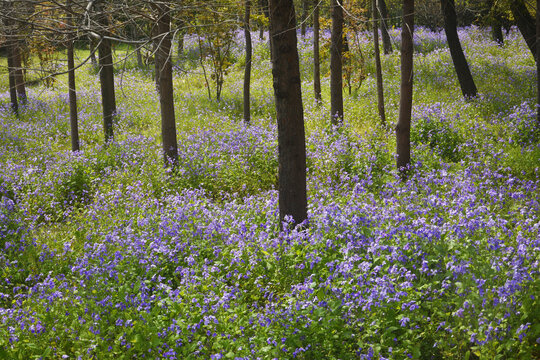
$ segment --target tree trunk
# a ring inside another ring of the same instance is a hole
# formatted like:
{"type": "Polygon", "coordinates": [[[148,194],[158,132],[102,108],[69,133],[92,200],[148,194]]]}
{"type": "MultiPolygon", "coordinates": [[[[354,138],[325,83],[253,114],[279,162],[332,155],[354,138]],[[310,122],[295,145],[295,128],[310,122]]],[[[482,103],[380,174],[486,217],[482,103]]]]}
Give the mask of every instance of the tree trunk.
{"type": "Polygon", "coordinates": [[[184,33],[182,30],[178,35],[177,46],[178,44],[177,53],[178,60],[180,60],[182,57],[184,49],[184,33]]]}
{"type": "MultiPolygon", "coordinates": [[[[79,151],[80,147],[79,141],[78,120],[77,102],[76,93],[75,75],[74,52],[74,42],[70,35],[70,39],[68,39],[67,46],[68,79],[68,92],[70,115],[70,122],[71,144],[72,151],[79,151]]],[[[71,12],[71,0],[67,0],[67,23],[70,29],[73,25],[73,18],[71,12]]]]}
{"type": "MultiPolygon", "coordinates": [[[[18,103],[16,87],[15,78],[15,68],[13,58],[13,54],[14,40],[12,35],[13,31],[11,26],[9,17],[3,17],[3,24],[5,28],[6,34],[5,44],[7,60],[8,72],[8,76],[10,99],[10,106],[14,113],[18,116],[18,103]]],[[[13,4],[7,2],[3,2],[0,10],[4,13],[9,14],[9,6],[13,4]]]]}
{"type": "Polygon", "coordinates": [[[314,0],[313,23],[313,55],[314,71],[313,75],[314,79],[313,83],[314,85],[314,93],[315,99],[318,103],[322,102],[321,88],[320,77],[320,49],[319,51],[320,40],[319,29],[320,31],[319,16],[319,0],[314,0]]]}
{"type": "Polygon", "coordinates": [[[98,69],[98,65],[96,55],[96,45],[94,40],[93,39],[89,39],[89,45],[90,57],[91,65],[92,65],[94,69],[98,69]]]}
{"type": "Polygon", "coordinates": [[[383,48],[384,54],[388,54],[392,53],[392,46],[390,37],[388,31],[388,13],[386,4],[384,0],[377,0],[378,10],[379,15],[382,20],[381,23],[381,31],[383,43],[383,48]]]}
{"type": "Polygon", "coordinates": [[[529,12],[523,0],[512,0],[510,3],[510,8],[519,30],[524,38],[534,58],[536,59],[536,30],[535,21],[529,12]]]}
{"type": "Polygon", "coordinates": [[[331,72],[330,86],[331,98],[331,120],[332,124],[337,125],[343,121],[343,101],[342,68],[343,35],[343,10],[338,0],[331,0],[332,14],[331,52],[330,66],[331,72]]]}
{"type": "Polygon", "coordinates": [[[166,167],[171,166],[175,167],[178,163],[178,151],[174,105],[172,68],[171,59],[171,45],[170,20],[170,10],[168,4],[160,3],[153,4],[158,13],[157,30],[159,39],[155,54],[156,68],[157,71],[156,76],[158,80],[158,93],[160,101],[161,117],[161,128],[163,147],[164,161],[166,167]]]}
{"type": "Polygon", "coordinates": [[[459,83],[463,94],[466,99],[474,97],[477,95],[477,89],[462,48],[460,42],[457,32],[457,24],[454,0],[441,0],[441,5],[444,18],[444,26],[447,39],[451,55],[458,78],[459,83]]]}
{"type": "Polygon", "coordinates": [[[136,55],[137,63],[138,68],[144,68],[144,63],[142,57],[141,51],[141,47],[138,45],[137,44],[135,51],[136,51],[136,55]]]}
{"type": "MultiPolygon", "coordinates": [[[[105,140],[106,144],[114,139],[113,124],[114,116],[116,112],[116,106],[113,67],[113,60],[110,40],[102,38],[98,46],[100,83],[102,100],[103,118],[105,140]]],[[[107,33],[109,26],[107,18],[103,12],[103,8],[101,3],[96,2],[96,8],[98,12],[99,22],[102,27],[102,35],[107,33]]]]}
{"type": "Polygon", "coordinates": [[[384,103],[384,98],[383,83],[381,63],[380,56],[379,41],[378,22],[377,0],[372,0],[373,16],[373,27],[374,45],[376,68],[377,91],[378,99],[378,111],[381,122],[384,127],[386,124],[385,112],[384,103]]]}
{"type": "Polygon", "coordinates": [[[536,20],[536,48],[537,52],[536,55],[537,77],[537,126],[540,130],[540,0],[535,1],[537,5],[536,20]]]}
{"type": "Polygon", "coordinates": [[[272,61],[272,70],[278,128],[279,170],[279,205],[280,221],[284,221],[286,216],[291,216],[296,224],[304,222],[307,218],[306,165],[305,135],[298,51],[297,47],[296,24],[293,0],[270,0],[270,35],[273,52],[272,61]]]}
{"type": "Polygon", "coordinates": [[[400,101],[398,121],[396,127],[396,132],[397,168],[400,173],[402,180],[406,180],[410,163],[410,135],[413,91],[413,42],[414,20],[414,0],[403,0],[403,17],[401,37],[401,78],[400,101]]]}
{"type": "Polygon", "coordinates": [[[504,38],[502,30],[502,26],[500,22],[497,20],[495,20],[492,25],[491,33],[493,39],[499,46],[503,46],[504,44],[504,38]]]}
{"type": "Polygon", "coordinates": [[[251,76],[252,54],[252,47],[250,25],[250,20],[251,0],[245,0],[244,32],[245,34],[246,51],[245,68],[244,78],[243,97],[244,123],[249,124],[250,122],[250,80],[251,76]]]}
{"type": "Polygon", "coordinates": [[[302,0],[302,10],[301,29],[301,36],[304,37],[305,37],[306,33],[306,29],[308,16],[308,1],[310,0],[302,0]]]}
{"type": "MultiPolygon", "coordinates": [[[[266,16],[265,7],[266,0],[259,0],[259,7],[260,15],[265,16],[266,16]]],[[[259,38],[261,41],[264,37],[264,32],[265,28],[263,23],[261,22],[259,25],[259,38]]]]}
{"type": "Polygon", "coordinates": [[[13,41],[12,53],[14,69],[14,75],[15,83],[18,99],[21,104],[26,104],[27,100],[23,70],[21,57],[20,50],[20,43],[18,39],[13,41]]]}
{"type": "Polygon", "coordinates": [[[9,84],[10,97],[11,107],[14,112],[18,115],[18,103],[16,87],[15,78],[15,69],[13,59],[13,47],[10,43],[7,47],[8,76],[9,84]]]}

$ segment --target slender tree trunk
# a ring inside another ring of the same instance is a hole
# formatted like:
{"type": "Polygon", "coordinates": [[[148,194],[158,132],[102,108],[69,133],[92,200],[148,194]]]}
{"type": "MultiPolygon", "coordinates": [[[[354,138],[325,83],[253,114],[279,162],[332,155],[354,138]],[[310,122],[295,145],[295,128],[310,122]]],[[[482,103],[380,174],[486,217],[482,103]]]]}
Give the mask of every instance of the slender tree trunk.
{"type": "Polygon", "coordinates": [[[510,8],[519,30],[524,38],[534,58],[536,59],[536,30],[535,21],[529,12],[523,0],[511,0],[510,3],[510,8]]]}
{"type": "Polygon", "coordinates": [[[460,42],[457,32],[457,24],[454,0],[441,0],[441,5],[444,18],[445,31],[451,55],[462,92],[465,98],[471,98],[477,96],[477,89],[462,48],[460,42]]]}
{"type": "Polygon", "coordinates": [[[500,11],[497,8],[497,3],[493,0],[487,0],[488,9],[487,14],[489,17],[489,22],[491,26],[491,35],[493,40],[500,46],[504,46],[504,38],[502,30],[502,24],[500,11]]]}
{"type": "MultiPolygon", "coordinates": [[[[113,124],[114,116],[116,112],[116,106],[114,80],[113,64],[113,60],[110,40],[102,38],[98,46],[100,83],[101,89],[103,115],[103,119],[105,142],[108,143],[114,139],[113,124]]],[[[96,2],[100,23],[103,28],[102,34],[107,33],[109,26],[107,18],[103,11],[103,7],[101,3],[96,2]]]]}
{"type": "Polygon", "coordinates": [[[320,28],[319,19],[319,0],[314,0],[313,23],[313,55],[314,71],[313,75],[314,79],[313,83],[314,85],[314,93],[315,99],[318,103],[322,102],[321,88],[320,77],[320,51],[319,47],[320,43],[320,36],[319,32],[320,28]]]}
{"type": "Polygon", "coordinates": [[[184,32],[182,31],[183,32],[179,32],[177,43],[178,47],[177,49],[177,53],[178,59],[181,59],[183,54],[184,48],[184,32]]]}
{"type": "Polygon", "coordinates": [[[250,20],[251,0],[245,0],[244,32],[245,34],[246,51],[245,68],[244,78],[243,97],[244,123],[249,124],[250,122],[250,82],[251,76],[252,54],[252,46],[250,24],[250,20]]]}
{"type": "Polygon", "coordinates": [[[200,37],[201,36],[198,36],[199,54],[200,54],[199,59],[200,64],[203,71],[203,73],[206,85],[209,100],[212,100],[211,88],[210,85],[206,71],[206,68],[204,64],[204,58],[202,41],[200,37]]]}
{"type": "Polygon", "coordinates": [[[270,34],[273,51],[272,64],[272,69],[278,128],[279,170],[279,204],[280,220],[284,221],[286,216],[292,216],[296,224],[304,222],[307,218],[306,165],[305,133],[304,126],[298,51],[297,51],[296,22],[293,0],[270,0],[270,34]]]}
{"type": "Polygon", "coordinates": [[[13,59],[13,48],[12,44],[8,44],[7,49],[8,74],[9,86],[11,107],[14,112],[18,115],[18,101],[16,88],[15,77],[15,69],[13,59]]]}
{"type": "Polygon", "coordinates": [[[537,127],[540,128],[540,0],[535,1],[537,5],[536,20],[536,48],[537,52],[536,55],[537,77],[537,127]]]}
{"type": "Polygon", "coordinates": [[[138,68],[144,68],[144,63],[142,57],[141,51],[141,47],[138,45],[136,45],[136,50],[135,48],[137,63],[138,68]]]}
{"type": "Polygon", "coordinates": [[[158,80],[158,93],[160,101],[161,117],[161,128],[163,147],[164,161],[166,167],[171,166],[175,167],[178,163],[178,151],[175,116],[174,105],[172,68],[171,59],[171,41],[172,43],[170,28],[170,9],[168,4],[162,3],[153,4],[158,13],[157,30],[159,39],[155,54],[156,68],[157,72],[156,76],[158,80]]]}
{"type": "Polygon", "coordinates": [[[388,13],[386,4],[385,0],[377,0],[378,12],[382,21],[381,22],[381,31],[383,43],[383,48],[384,54],[388,54],[392,53],[392,46],[391,41],[388,30],[388,13]]]}
{"type": "Polygon", "coordinates": [[[397,160],[397,167],[403,180],[406,180],[410,161],[410,134],[412,110],[413,84],[413,43],[414,21],[414,0],[403,0],[403,17],[401,37],[401,78],[400,101],[398,121],[396,126],[397,160]]]}
{"type": "Polygon", "coordinates": [[[302,10],[301,29],[301,36],[304,37],[305,37],[306,33],[306,29],[308,16],[308,1],[310,0],[302,0],[302,10]]]}
{"type": "Polygon", "coordinates": [[[331,0],[332,14],[331,52],[330,66],[331,72],[330,86],[331,98],[331,120],[332,124],[337,125],[343,121],[343,96],[342,73],[343,32],[343,9],[342,9],[340,0],[331,0]]]}
{"type": "Polygon", "coordinates": [[[18,98],[21,104],[25,104],[27,102],[27,98],[23,71],[22,62],[20,51],[20,41],[16,39],[13,43],[12,53],[13,57],[13,63],[15,71],[14,73],[15,77],[15,82],[18,98]]]}
{"type": "MultiPolygon", "coordinates": [[[[67,46],[68,79],[68,85],[69,87],[68,92],[70,115],[70,122],[71,144],[72,151],[79,151],[80,147],[79,141],[78,120],[75,75],[74,52],[74,42],[70,34],[70,39],[68,39],[67,46]]],[[[67,0],[67,24],[70,29],[73,25],[73,18],[71,12],[71,4],[72,0],[67,0]]]]}
{"type": "Polygon", "coordinates": [[[500,22],[497,20],[495,20],[492,25],[492,27],[491,31],[493,40],[500,46],[504,46],[504,38],[502,30],[502,26],[500,22]]]}
{"type": "Polygon", "coordinates": [[[91,64],[92,65],[94,69],[98,69],[98,65],[96,55],[96,45],[94,40],[90,38],[89,41],[90,58],[91,64]]]}
{"type": "MultiPolygon", "coordinates": [[[[259,6],[258,6],[260,13],[260,15],[265,16],[264,5],[265,7],[265,1],[267,0],[259,0],[259,6]]],[[[261,41],[264,37],[264,32],[265,28],[263,24],[261,22],[259,25],[259,38],[261,41]]]]}
{"type": "Polygon", "coordinates": [[[383,83],[381,62],[380,58],[379,39],[378,24],[379,20],[377,8],[377,0],[372,0],[373,16],[373,25],[374,47],[375,52],[376,72],[377,87],[378,103],[378,110],[379,116],[381,120],[382,125],[385,126],[386,122],[384,102],[384,96],[383,83]]]}

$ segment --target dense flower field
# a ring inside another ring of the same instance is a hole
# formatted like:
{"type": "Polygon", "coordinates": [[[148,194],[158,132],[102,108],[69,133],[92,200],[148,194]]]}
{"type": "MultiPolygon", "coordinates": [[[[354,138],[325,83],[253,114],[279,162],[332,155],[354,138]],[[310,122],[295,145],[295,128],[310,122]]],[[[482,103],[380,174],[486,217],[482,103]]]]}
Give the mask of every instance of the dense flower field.
{"type": "MultiPolygon", "coordinates": [[[[377,125],[371,43],[367,34],[360,47],[366,58],[364,82],[354,94],[345,96],[346,124],[335,129],[328,124],[328,103],[313,103],[309,36],[298,43],[302,60],[308,160],[309,228],[277,223],[277,145],[266,38],[259,40],[255,48],[253,95],[254,124],[246,128],[241,121],[241,66],[232,68],[220,103],[206,99],[205,85],[196,68],[188,76],[180,70],[174,82],[179,131],[180,167],[175,173],[161,167],[157,97],[147,71],[127,67],[117,79],[120,112],[115,124],[116,142],[102,146],[99,98],[93,71],[79,71],[80,122],[83,151],[73,155],[69,150],[69,126],[64,82],[55,88],[33,87],[18,119],[8,110],[6,85],[2,83],[0,118],[0,358],[13,359],[165,358],[170,359],[274,358],[323,359],[531,359],[540,357],[540,140],[535,118],[535,63],[520,35],[513,29],[502,48],[489,39],[489,31],[470,27],[459,32],[481,93],[476,100],[462,101],[443,34],[419,28],[416,38],[414,118],[412,134],[414,163],[409,181],[402,183],[394,170],[393,131],[377,125]]],[[[399,53],[383,57],[388,115],[392,122],[398,108],[399,53]]],[[[241,60],[243,45],[239,42],[234,55],[241,60]]],[[[197,51],[195,45],[187,41],[187,54],[197,51]]],[[[395,44],[399,44],[399,30],[391,32],[395,44]]]]}

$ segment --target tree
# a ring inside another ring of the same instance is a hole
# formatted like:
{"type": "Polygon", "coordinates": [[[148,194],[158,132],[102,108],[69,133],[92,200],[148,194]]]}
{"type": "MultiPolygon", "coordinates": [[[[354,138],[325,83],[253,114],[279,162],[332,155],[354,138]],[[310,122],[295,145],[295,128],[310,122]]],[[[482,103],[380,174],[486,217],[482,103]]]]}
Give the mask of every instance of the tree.
{"type": "Polygon", "coordinates": [[[343,24],[344,20],[343,15],[343,9],[339,0],[331,0],[332,16],[331,46],[330,73],[331,111],[331,120],[332,124],[337,125],[343,121],[343,107],[342,62],[343,40],[343,24]]]}
{"type": "Polygon", "coordinates": [[[477,96],[477,89],[462,48],[460,42],[457,32],[457,21],[454,0],[441,0],[441,5],[444,18],[444,27],[451,55],[458,78],[459,83],[463,94],[466,99],[477,96]]]}
{"type": "Polygon", "coordinates": [[[523,0],[511,0],[510,5],[510,9],[520,32],[524,38],[534,58],[536,59],[536,30],[535,21],[529,12],[523,0]]]}
{"type": "Polygon", "coordinates": [[[13,60],[13,55],[12,46],[13,45],[9,44],[6,46],[7,50],[8,74],[9,85],[10,95],[10,101],[12,110],[18,115],[18,101],[16,89],[15,76],[15,68],[13,60]]]}
{"type": "Polygon", "coordinates": [[[301,36],[305,38],[307,23],[308,19],[309,1],[310,0],[302,0],[302,10],[301,29],[301,36]]]}
{"type": "Polygon", "coordinates": [[[314,79],[313,83],[314,87],[314,94],[316,102],[321,102],[322,100],[321,90],[320,75],[320,37],[319,32],[320,28],[319,19],[319,0],[314,0],[313,21],[313,57],[314,71],[313,75],[314,79]]]}
{"type": "MultiPolygon", "coordinates": [[[[68,92],[70,115],[70,122],[71,144],[72,151],[78,151],[80,146],[79,142],[78,121],[77,101],[76,94],[75,73],[74,50],[74,40],[72,36],[68,34],[67,47],[68,79],[68,92]]],[[[73,24],[73,17],[71,7],[72,0],[66,0],[66,20],[68,29],[72,28],[73,24]]]]}
{"type": "Polygon", "coordinates": [[[11,46],[11,53],[14,71],[14,78],[17,95],[20,103],[24,104],[27,102],[27,98],[24,78],[22,62],[21,51],[21,40],[16,36],[12,42],[11,46]]]}
{"type": "Polygon", "coordinates": [[[114,139],[113,124],[114,116],[116,113],[116,105],[114,81],[113,62],[111,47],[111,41],[107,36],[109,28],[109,22],[101,0],[92,0],[90,3],[90,7],[94,1],[94,6],[96,13],[98,31],[101,33],[98,35],[99,41],[98,48],[99,66],[100,84],[102,101],[103,119],[105,141],[106,143],[114,139]]]}
{"type": "Polygon", "coordinates": [[[403,0],[403,18],[401,36],[401,76],[400,99],[398,121],[396,127],[396,137],[397,167],[403,180],[407,178],[410,161],[410,135],[412,108],[413,84],[413,43],[414,21],[414,0],[403,0]]]}
{"type": "Polygon", "coordinates": [[[493,40],[501,46],[504,44],[504,38],[502,30],[502,23],[501,18],[502,16],[495,0],[489,0],[487,5],[489,9],[487,16],[487,21],[491,26],[491,33],[493,40]]]}
{"type": "Polygon", "coordinates": [[[250,124],[250,86],[252,55],[252,46],[250,24],[250,18],[251,0],[245,0],[244,28],[246,52],[245,69],[244,76],[243,99],[244,121],[246,124],[250,124]]]}
{"type": "MultiPolygon", "coordinates": [[[[208,59],[210,63],[210,77],[214,82],[216,94],[216,100],[220,102],[224,81],[229,69],[233,62],[232,47],[233,47],[235,34],[238,29],[238,21],[231,21],[231,18],[236,20],[240,18],[240,14],[232,11],[237,10],[224,0],[216,1],[201,2],[195,16],[196,24],[195,31],[198,37],[200,52],[200,61],[206,80],[208,87],[209,82],[206,72],[204,59],[208,59]]],[[[209,88],[209,97],[211,96],[209,88]]]]}
{"type": "Polygon", "coordinates": [[[297,49],[296,22],[293,0],[270,0],[270,33],[272,52],[272,71],[278,129],[279,193],[279,206],[280,220],[284,221],[287,216],[291,216],[295,223],[299,224],[307,220],[306,164],[305,136],[298,51],[297,49]]]}
{"type": "Polygon", "coordinates": [[[384,54],[388,54],[392,53],[392,46],[390,37],[388,31],[388,23],[387,21],[388,17],[388,13],[386,4],[385,0],[377,0],[377,6],[378,10],[381,20],[381,31],[383,43],[383,48],[384,54]]]}
{"type": "Polygon", "coordinates": [[[21,56],[21,44],[22,42],[21,35],[23,31],[22,26],[22,22],[17,20],[17,12],[25,12],[25,8],[26,4],[22,4],[23,7],[19,6],[12,1],[4,2],[4,13],[3,15],[6,31],[8,54],[8,71],[10,78],[10,84],[14,86],[16,95],[16,99],[10,94],[12,107],[17,113],[19,103],[24,104],[27,100],[21,56]]]}
{"type": "Polygon", "coordinates": [[[372,0],[373,26],[374,48],[375,53],[376,73],[377,86],[378,104],[378,110],[382,125],[386,125],[385,111],[384,106],[384,97],[383,84],[381,62],[380,57],[379,42],[378,25],[378,21],[377,0],[372,0]]]}
{"type": "Polygon", "coordinates": [[[5,45],[6,49],[7,56],[8,70],[8,75],[10,98],[10,102],[12,110],[18,115],[18,101],[16,88],[15,75],[15,67],[13,59],[13,47],[15,46],[12,35],[13,30],[11,16],[11,12],[12,8],[8,2],[3,2],[3,12],[5,15],[2,20],[5,29],[6,39],[5,45]]]}
{"type": "Polygon", "coordinates": [[[156,74],[161,113],[161,126],[163,150],[165,166],[176,166],[178,163],[178,151],[174,105],[172,68],[171,59],[171,44],[170,17],[170,9],[168,3],[164,2],[157,2],[152,5],[157,10],[157,45],[155,58],[157,74],[156,74]]]}
{"type": "Polygon", "coordinates": [[[536,56],[537,78],[537,127],[540,128],[540,71],[540,0],[535,1],[537,5],[536,18],[536,56]]]}

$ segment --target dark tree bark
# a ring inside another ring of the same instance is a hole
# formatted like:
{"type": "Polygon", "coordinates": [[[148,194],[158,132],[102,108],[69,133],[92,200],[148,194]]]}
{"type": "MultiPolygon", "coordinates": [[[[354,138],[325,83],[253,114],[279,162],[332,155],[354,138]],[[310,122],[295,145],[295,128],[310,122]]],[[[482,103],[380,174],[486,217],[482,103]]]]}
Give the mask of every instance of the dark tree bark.
{"type": "Polygon", "coordinates": [[[160,101],[161,115],[161,130],[162,134],[163,150],[165,166],[176,166],[178,163],[178,151],[174,105],[172,68],[171,59],[171,43],[170,20],[170,10],[167,4],[162,2],[153,4],[158,13],[157,26],[157,32],[159,39],[155,55],[157,73],[156,76],[158,80],[158,92],[160,101]]]}
{"type": "Polygon", "coordinates": [[[20,43],[17,39],[13,43],[12,52],[13,64],[15,69],[14,74],[15,83],[18,99],[21,104],[25,104],[27,102],[27,98],[22,63],[20,51],[20,43]]]}
{"type": "MultiPolygon", "coordinates": [[[[258,9],[260,13],[260,15],[266,16],[265,7],[266,5],[267,7],[267,0],[259,0],[258,7],[258,9]]],[[[261,41],[264,37],[264,32],[265,28],[263,24],[261,22],[259,25],[259,38],[261,41]]]]}
{"type": "Polygon", "coordinates": [[[410,136],[413,90],[413,43],[414,21],[414,0],[403,0],[403,17],[401,37],[401,77],[400,102],[398,120],[396,127],[397,159],[397,167],[403,180],[406,180],[408,173],[408,169],[410,162],[410,136]]]}
{"type": "Polygon", "coordinates": [[[319,19],[319,0],[314,0],[313,23],[313,55],[314,71],[313,75],[314,79],[313,83],[314,85],[314,93],[315,99],[318,103],[322,102],[321,86],[320,79],[320,37],[319,32],[320,28],[319,19]]]}
{"type": "Polygon", "coordinates": [[[510,3],[510,8],[517,25],[520,32],[524,38],[534,58],[536,59],[536,27],[534,19],[529,12],[523,0],[511,0],[510,3]]]}
{"type": "Polygon", "coordinates": [[[309,7],[308,1],[310,0],[302,0],[302,10],[301,29],[301,36],[305,38],[307,22],[308,18],[308,5],[309,7]]]}
{"type": "Polygon", "coordinates": [[[18,101],[16,88],[15,77],[15,67],[14,67],[12,46],[8,44],[7,49],[8,75],[10,95],[11,109],[18,115],[18,101]]]}
{"type": "Polygon", "coordinates": [[[250,122],[250,82],[251,76],[252,54],[252,46],[250,24],[250,20],[251,0],[245,0],[244,32],[245,34],[246,51],[245,68],[244,78],[243,97],[244,123],[249,124],[250,122]]]}
{"type": "MultiPolygon", "coordinates": [[[[102,37],[98,46],[100,84],[102,101],[103,119],[105,142],[108,143],[114,139],[113,124],[114,116],[116,112],[115,87],[114,84],[113,61],[111,46],[111,40],[102,37]]],[[[104,12],[102,2],[96,2],[96,9],[98,13],[99,22],[102,27],[103,33],[106,33],[109,26],[108,20],[104,12]]]]}
{"type": "Polygon", "coordinates": [[[480,15],[488,18],[488,23],[491,27],[491,35],[493,40],[500,46],[504,45],[504,38],[502,30],[502,24],[500,11],[498,10],[496,0],[487,0],[486,12],[480,15]]]}
{"type": "Polygon", "coordinates": [[[297,48],[296,23],[293,0],[270,0],[270,36],[273,50],[272,65],[273,82],[278,126],[279,180],[279,206],[280,220],[283,221],[287,215],[292,216],[296,224],[304,222],[307,218],[306,167],[306,160],[305,137],[298,52],[297,48]]]}
{"type": "Polygon", "coordinates": [[[98,69],[98,64],[96,54],[96,44],[94,39],[89,39],[89,43],[90,59],[92,65],[94,69],[98,69]]]}
{"type": "Polygon", "coordinates": [[[135,50],[136,54],[137,64],[138,68],[144,68],[144,63],[142,57],[140,45],[139,47],[138,44],[135,50]]]}
{"type": "Polygon", "coordinates": [[[495,20],[492,25],[491,33],[493,39],[499,46],[503,46],[504,44],[504,38],[502,30],[502,25],[499,21],[495,20]]]}
{"type": "MultiPolygon", "coordinates": [[[[79,151],[80,147],[79,141],[78,120],[75,75],[74,52],[74,41],[70,38],[67,42],[67,52],[68,74],[68,92],[70,115],[70,122],[71,144],[72,151],[79,151]]],[[[71,12],[71,4],[72,0],[67,0],[67,23],[69,27],[73,26],[73,18],[71,12]]]]}
{"type": "Polygon", "coordinates": [[[537,51],[536,55],[537,77],[537,125],[540,129],[540,0],[535,1],[537,5],[536,20],[536,51],[537,51]]]}
{"type": "Polygon", "coordinates": [[[341,123],[343,120],[343,106],[342,63],[343,41],[343,10],[338,0],[331,0],[332,14],[331,50],[330,68],[331,70],[330,76],[331,108],[331,122],[335,125],[341,123]]]}
{"type": "Polygon", "coordinates": [[[184,39],[186,32],[186,23],[182,20],[178,20],[178,27],[177,34],[178,32],[177,45],[177,64],[179,65],[183,57],[184,47],[184,39]]]}
{"type": "Polygon", "coordinates": [[[386,123],[384,101],[383,80],[382,75],[382,70],[380,57],[378,25],[379,19],[377,8],[377,0],[372,0],[373,16],[373,25],[374,47],[375,52],[376,72],[377,87],[378,105],[378,111],[381,122],[384,127],[386,123]]]}
{"type": "MultiPolygon", "coordinates": [[[[8,75],[10,98],[10,104],[12,109],[17,116],[18,114],[18,101],[16,88],[15,73],[15,67],[13,57],[13,50],[15,43],[12,33],[13,31],[9,18],[5,17],[3,20],[4,25],[6,29],[6,51],[7,55],[8,75]]],[[[7,14],[11,10],[7,7],[12,4],[5,2],[2,5],[2,10],[7,14]]]]}
{"type": "Polygon", "coordinates": [[[441,0],[441,5],[444,18],[444,27],[451,55],[458,78],[459,83],[463,94],[466,99],[477,96],[477,89],[462,48],[460,42],[457,32],[457,23],[454,0],[441,0]]]}
{"type": "Polygon", "coordinates": [[[383,44],[383,48],[384,54],[389,54],[393,51],[390,37],[388,31],[388,13],[386,4],[385,0],[377,0],[378,13],[379,13],[381,20],[381,31],[383,44]]]}

